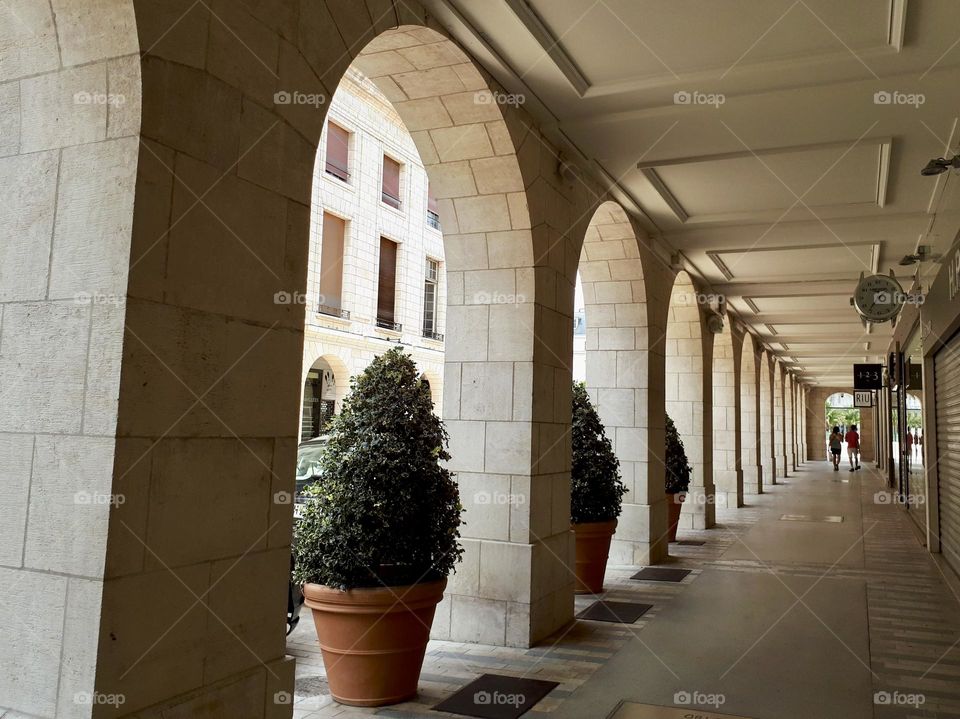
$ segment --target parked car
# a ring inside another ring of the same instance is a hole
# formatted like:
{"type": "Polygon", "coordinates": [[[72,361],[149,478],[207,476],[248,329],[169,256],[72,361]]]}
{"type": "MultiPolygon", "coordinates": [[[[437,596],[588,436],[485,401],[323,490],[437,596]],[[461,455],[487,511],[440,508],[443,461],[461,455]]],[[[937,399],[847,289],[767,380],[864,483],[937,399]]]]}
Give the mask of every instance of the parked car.
{"type": "MultiPolygon", "coordinates": [[[[303,494],[304,490],[320,476],[320,467],[319,462],[323,449],[327,442],[327,436],[321,436],[303,442],[299,445],[296,468],[296,479],[294,503],[294,520],[297,521],[301,515],[301,510],[305,501],[303,494]]],[[[291,577],[288,594],[287,635],[291,633],[298,624],[300,611],[304,602],[304,598],[301,586],[293,582],[291,577]]],[[[291,575],[294,568],[294,560],[291,554],[291,575]]]]}
{"type": "Polygon", "coordinates": [[[320,474],[320,458],[328,440],[328,436],[320,436],[303,442],[299,445],[296,468],[296,476],[294,518],[299,519],[304,499],[303,493],[306,487],[316,481],[320,474]]]}

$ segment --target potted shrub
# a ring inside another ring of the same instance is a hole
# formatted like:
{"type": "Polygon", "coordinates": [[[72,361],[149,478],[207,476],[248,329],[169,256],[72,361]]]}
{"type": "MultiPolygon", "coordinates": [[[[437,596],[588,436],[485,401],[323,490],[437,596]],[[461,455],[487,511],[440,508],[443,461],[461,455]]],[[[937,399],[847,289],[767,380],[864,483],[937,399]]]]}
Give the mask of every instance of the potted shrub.
{"type": "Polygon", "coordinates": [[[437,603],[441,600],[448,575],[463,553],[458,541],[462,509],[456,482],[441,462],[448,459],[446,431],[433,409],[429,387],[408,354],[397,348],[379,356],[351,382],[351,392],[331,425],[318,480],[304,492],[307,499],[296,528],[294,580],[304,583],[305,604],[312,610],[331,692],[336,701],[354,706],[378,706],[407,700],[416,695],[419,676],[437,603]]]}
{"type": "Polygon", "coordinates": [[[622,495],[627,491],[620,478],[619,464],[599,417],[589,398],[584,383],[573,383],[572,421],[571,516],[576,548],[575,572],[577,593],[598,593],[602,591],[610,544],[621,510],[622,495]]]}
{"type": "Polygon", "coordinates": [[[682,506],[689,486],[692,469],[689,465],[683,444],[678,432],[671,418],[666,415],[665,440],[665,488],[668,510],[668,536],[670,542],[675,542],[682,506]]]}

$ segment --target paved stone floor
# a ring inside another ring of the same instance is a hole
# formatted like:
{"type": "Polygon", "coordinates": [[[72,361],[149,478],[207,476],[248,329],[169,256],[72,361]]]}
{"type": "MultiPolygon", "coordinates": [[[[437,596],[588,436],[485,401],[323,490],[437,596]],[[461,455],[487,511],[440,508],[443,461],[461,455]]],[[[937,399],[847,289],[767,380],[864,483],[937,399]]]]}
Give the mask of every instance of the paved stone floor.
{"type": "MultiPolygon", "coordinates": [[[[338,705],[330,699],[312,622],[307,612],[288,642],[288,652],[297,658],[295,719],[346,718],[374,714],[387,717],[453,716],[432,711],[432,706],[481,674],[488,672],[550,680],[561,684],[529,714],[552,713],[555,719],[608,716],[621,700],[669,706],[682,705],[687,696],[701,708],[762,719],[823,717],[868,718],[960,717],[960,602],[935,561],[924,551],[904,511],[873,498],[883,488],[878,474],[867,467],[857,474],[829,472],[826,463],[810,463],[764,495],[748,496],[746,508],[718,511],[718,526],[710,530],[681,532],[681,538],[707,542],[701,547],[671,545],[671,565],[693,570],[681,584],[637,582],[629,578],[636,568],[608,568],[605,598],[654,604],[654,608],[631,626],[578,620],[536,648],[526,650],[431,641],[416,701],[382,709],[359,709],[338,705]],[[841,514],[843,523],[780,520],[785,513],[815,518],[841,514]]],[[[577,611],[587,606],[593,598],[577,598],[577,611]]]]}

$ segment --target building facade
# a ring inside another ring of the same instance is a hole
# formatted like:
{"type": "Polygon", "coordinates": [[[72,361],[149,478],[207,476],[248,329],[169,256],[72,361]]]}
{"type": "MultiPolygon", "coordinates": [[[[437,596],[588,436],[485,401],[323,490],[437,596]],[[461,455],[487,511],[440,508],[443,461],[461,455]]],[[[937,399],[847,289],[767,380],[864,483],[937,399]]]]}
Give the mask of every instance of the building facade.
{"type": "Polygon", "coordinates": [[[443,240],[436,204],[430,197],[428,178],[413,140],[388,99],[360,71],[350,68],[332,99],[315,164],[310,241],[303,364],[304,388],[301,439],[318,436],[349,390],[349,378],[362,371],[373,358],[398,343],[407,349],[429,381],[438,411],[442,395],[445,276],[443,265],[443,240]]]}

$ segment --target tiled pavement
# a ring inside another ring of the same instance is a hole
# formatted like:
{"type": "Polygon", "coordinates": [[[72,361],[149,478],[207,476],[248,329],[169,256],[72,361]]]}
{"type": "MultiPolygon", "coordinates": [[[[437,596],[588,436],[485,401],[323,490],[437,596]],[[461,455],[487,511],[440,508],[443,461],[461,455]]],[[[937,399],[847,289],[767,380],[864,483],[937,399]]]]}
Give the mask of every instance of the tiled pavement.
{"type": "MultiPolygon", "coordinates": [[[[300,625],[288,641],[288,652],[297,658],[297,678],[294,708],[294,719],[348,718],[372,715],[400,718],[430,715],[437,717],[453,715],[431,711],[434,705],[483,673],[496,673],[555,681],[561,685],[530,711],[532,716],[553,711],[631,638],[642,643],[644,626],[657,620],[660,610],[699,576],[702,568],[747,572],[770,572],[821,577],[823,565],[775,564],[746,560],[723,560],[722,554],[755,524],[779,494],[789,493],[789,485],[759,497],[748,497],[748,507],[737,510],[718,509],[718,525],[713,530],[681,532],[681,538],[705,540],[703,547],[671,545],[672,565],[693,570],[681,583],[636,582],[629,578],[636,568],[608,568],[605,599],[654,604],[652,609],[631,626],[579,620],[535,648],[519,649],[436,641],[429,644],[416,701],[390,707],[365,709],[343,706],[331,701],[324,678],[324,670],[309,610],[305,609],[300,625]]],[[[875,505],[871,497],[881,484],[874,474],[864,472],[860,486],[864,529],[864,567],[834,566],[830,576],[858,579],[866,583],[871,663],[875,691],[923,693],[927,700],[919,711],[903,707],[877,707],[875,717],[911,719],[918,717],[960,717],[960,603],[942,579],[938,567],[923,550],[904,513],[888,505],[875,505]]],[[[578,612],[593,602],[593,597],[576,598],[578,612]]]]}

